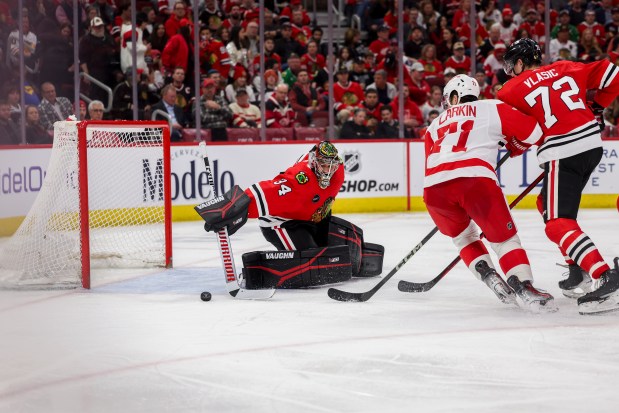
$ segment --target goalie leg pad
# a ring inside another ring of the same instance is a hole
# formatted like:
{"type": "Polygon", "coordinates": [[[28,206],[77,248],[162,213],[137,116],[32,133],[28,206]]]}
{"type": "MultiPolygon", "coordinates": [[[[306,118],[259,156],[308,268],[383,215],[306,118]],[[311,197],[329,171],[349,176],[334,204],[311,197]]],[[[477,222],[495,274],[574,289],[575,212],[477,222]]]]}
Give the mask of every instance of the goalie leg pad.
{"type": "Polygon", "coordinates": [[[282,288],[303,288],[317,286],[350,280],[352,273],[351,268],[350,253],[347,246],[337,246],[308,249],[299,251],[264,251],[252,252],[243,254],[243,275],[245,279],[247,289],[282,288]]]}
{"type": "Polygon", "coordinates": [[[368,243],[363,243],[363,249],[361,263],[361,270],[357,276],[362,277],[367,277],[380,275],[382,272],[384,252],[384,246],[378,244],[368,243]]]}
{"type": "Polygon", "coordinates": [[[363,237],[363,233],[362,229],[347,221],[338,217],[332,216],[329,223],[328,240],[328,245],[330,246],[347,245],[350,249],[350,253],[352,265],[352,275],[358,277],[362,269],[363,237]]]}
{"type": "Polygon", "coordinates": [[[228,228],[228,234],[232,235],[247,222],[249,205],[251,201],[248,195],[236,184],[234,187],[224,194],[194,207],[194,208],[205,221],[204,229],[207,231],[212,231],[216,232],[226,227],[228,228]]]}

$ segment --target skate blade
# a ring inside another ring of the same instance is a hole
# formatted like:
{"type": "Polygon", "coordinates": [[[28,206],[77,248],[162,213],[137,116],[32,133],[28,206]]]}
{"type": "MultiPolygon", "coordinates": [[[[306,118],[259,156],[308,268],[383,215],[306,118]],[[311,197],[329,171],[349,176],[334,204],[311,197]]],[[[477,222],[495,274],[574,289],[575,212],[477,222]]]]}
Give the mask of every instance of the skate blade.
{"type": "Polygon", "coordinates": [[[608,313],[613,312],[619,310],[619,296],[614,295],[601,302],[597,301],[588,302],[578,305],[579,314],[584,315],[595,315],[608,313]]]}
{"type": "Polygon", "coordinates": [[[553,313],[558,311],[559,309],[553,298],[549,300],[543,301],[536,300],[528,303],[523,301],[522,307],[529,312],[536,314],[553,313]]]}

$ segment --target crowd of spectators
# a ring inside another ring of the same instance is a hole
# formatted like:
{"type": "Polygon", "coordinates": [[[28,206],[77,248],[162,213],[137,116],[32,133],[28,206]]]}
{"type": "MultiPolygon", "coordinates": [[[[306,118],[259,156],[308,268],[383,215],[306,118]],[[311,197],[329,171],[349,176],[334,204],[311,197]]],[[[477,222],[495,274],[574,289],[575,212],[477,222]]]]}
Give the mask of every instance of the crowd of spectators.
{"type": "MultiPolygon", "coordinates": [[[[544,1],[479,0],[474,33],[470,25],[470,0],[403,0],[403,62],[398,61],[398,11],[396,0],[346,0],[346,28],[342,41],[333,45],[334,77],[333,96],[329,96],[327,61],[328,49],[323,28],[315,26],[301,0],[264,1],[264,45],[259,42],[259,8],[255,0],[199,0],[199,27],[194,27],[193,8],[189,0],[137,0],[136,28],[132,26],[131,5],[125,0],[79,0],[78,25],[74,27],[73,0],[23,0],[24,8],[20,11],[15,0],[0,0],[0,143],[20,143],[21,111],[25,110],[27,143],[50,143],[53,138],[53,123],[73,114],[73,73],[78,70],[99,81],[82,78],[79,90],[93,102],[80,104],[80,119],[134,119],[132,69],[137,71],[138,119],[162,118],[171,121],[173,141],[182,139],[184,129],[194,127],[198,114],[203,128],[210,129],[213,140],[226,140],[228,128],[260,128],[262,116],[268,128],[288,128],[298,126],[327,126],[329,102],[331,98],[340,138],[398,138],[401,121],[407,137],[420,137],[425,127],[441,112],[442,86],[457,73],[474,74],[482,87],[482,98],[493,98],[501,84],[508,80],[501,66],[506,47],[516,39],[530,36],[543,46],[549,41],[549,61],[564,59],[586,62],[619,58],[619,0],[551,0],[549,40],[545,38],[544,1]],[[106,112],[107,93],[97,82],[107,85],[113,92],[113,106],[106,112]],[[74,62],[73,31],[78,30],[79,65],[74,62]],[[25,84],[19,86],[20,53],[24,55],[25,84]],[[195,71],[200,75],[199,93],[192,87],[195,71]],[[398,67],[404,65],[404,84],[398,85],[398,67]],[[199,32],[199,50],[194,50],[194,30],[199,32]],[[265,72],[260,73],[260,54],[265,58],[265,72]],[[20,90],[25,94],[26,108],[20,106],[20,90]],[[19,18],[23,24],[23,44],[18,31],[19,18]],[[399,101],[403,99],[404,115],[400,120],[399,101]],[[471,57],[471,41],[476,42],[476,55],[471,57]],[[352,20],[361,21],[361,29],[353,28],[352,20]],[[199,55],[199,67],[194,66],[194,55],[199,55]],[[265,114],[259,109],[264,95],[265,114]],[[199,95],[199,114],[194,100],[199,95]],[[136,59],[133,63],[134,38],[136,59]]],[[[607,109],[607,120],[614,126],[619,114],[619,103],[607,109]]]]}

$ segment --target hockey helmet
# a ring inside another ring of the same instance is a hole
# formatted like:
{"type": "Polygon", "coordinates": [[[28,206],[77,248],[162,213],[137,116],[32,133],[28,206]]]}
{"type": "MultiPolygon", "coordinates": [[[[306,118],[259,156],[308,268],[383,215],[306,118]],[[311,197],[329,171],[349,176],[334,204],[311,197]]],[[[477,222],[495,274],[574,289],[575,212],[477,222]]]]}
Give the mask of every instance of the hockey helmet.
{"type": "Polygon", "coordinates": [[[446,84],[443,93],[443,107],[446,109],[451,106],[450,98],[454,92],[457,93],[459,103],[463,96],[473,96],[478,99],[480,92],[480,88],[477,80],[466,75],[461,74],[454,77],[446,84]]]}
{"type": "Polygon", "coordinates": [[[326,189],[329,185],[332,177],[343,162],[341,158],[339,157],[337,148],[330,141],[322,141],[310,150],[308,158],[308,164],[317,176],[319,185],[322,189],[326,189]]]}
{"type": "Polygon", "coordinates": [[[518,59],[522,60],[525,67],[528,67],[536,65],[541,65],[542,61],[542,52],[540,46],[535,40],[528,38],[522,38],[511,44],[507,49],[505,53],[503,66],[505,73],[511,76],[514,76],[513,69],[516,64],[518,59]]]}

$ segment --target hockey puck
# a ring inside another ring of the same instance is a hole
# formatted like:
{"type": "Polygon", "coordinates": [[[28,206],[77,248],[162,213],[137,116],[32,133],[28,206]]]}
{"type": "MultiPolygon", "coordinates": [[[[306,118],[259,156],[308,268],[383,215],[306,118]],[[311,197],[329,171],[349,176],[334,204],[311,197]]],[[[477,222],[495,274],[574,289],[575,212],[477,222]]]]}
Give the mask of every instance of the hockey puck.
{"type": "Polygon", "coordinates": [[[210,301],[212,297],[210,292],[205,291],[203,292],[202,292],[200,297],[202,301],[210,301]]]}

